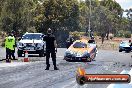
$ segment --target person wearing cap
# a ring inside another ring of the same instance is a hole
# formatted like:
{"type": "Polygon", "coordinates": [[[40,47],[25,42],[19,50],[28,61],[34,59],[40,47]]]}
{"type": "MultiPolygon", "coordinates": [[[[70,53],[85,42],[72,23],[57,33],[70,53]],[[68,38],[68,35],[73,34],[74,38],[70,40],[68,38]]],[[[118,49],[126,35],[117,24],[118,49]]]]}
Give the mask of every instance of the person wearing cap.
{"type": "Polygon", "coordinates": [[[50,65],[49,63],[50,53],[51,55],[54,67],[54,70],[59,70],[56,65],[56,56],[57,48],[57,44],[55,38],[55,36],[51,33],[53,33],[51,29],[49,28],[47,31],[47,33],[46,37],[45,35],[43,39],[46,43],[46,69],[44,70],[49,70],[50,65]]]}
{"type": "Polygon", "coordinates": [[[14,49],[15,45],[15,38],[14,37],[10,32],[8,37],[6,37],[5,41],[6,55],[6,62],[10,62],[11,58],[12,55],[13,59],[15,59],[14,52],[15,47],[14,49]]]}

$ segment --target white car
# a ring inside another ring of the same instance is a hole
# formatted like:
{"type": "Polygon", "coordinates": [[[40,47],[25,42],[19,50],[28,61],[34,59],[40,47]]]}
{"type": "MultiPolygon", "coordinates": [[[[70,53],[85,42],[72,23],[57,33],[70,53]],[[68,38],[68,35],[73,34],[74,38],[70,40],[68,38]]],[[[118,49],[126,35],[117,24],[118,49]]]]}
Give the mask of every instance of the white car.
{"type": "Polygon", "coordinates": [[[28,51],[29,54],[39,54],[40,58],[41,57],[45,55],[46,47],[45,49],[46,45],[46,44],[43,40],[43,36],[45,36],[41,33],[25,33],[17,44],[17,50],[18,48],[17,54],[18,52],[18,57],[21,57],[23,53],[24,55],[26,50],[27,51],[28,51]]]}
{"type": "Polygon", "coordinates": [[[132,49],[132,43],[131,43],[128,41],[122,41],[119,45],[119,52],[126,51],[126,52],[130,52],[132,49]]]}

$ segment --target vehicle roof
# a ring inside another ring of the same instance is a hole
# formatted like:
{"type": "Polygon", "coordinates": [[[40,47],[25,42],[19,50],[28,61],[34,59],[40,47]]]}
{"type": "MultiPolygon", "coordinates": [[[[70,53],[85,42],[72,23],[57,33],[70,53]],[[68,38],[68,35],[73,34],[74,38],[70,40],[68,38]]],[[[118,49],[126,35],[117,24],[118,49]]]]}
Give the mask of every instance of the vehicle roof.
{"type": "Polygon", "coordinates": [[[126,40],[122,40],[121,42],[129,43],[128,42],[130,41],[126,40]]]}
{"type": "Polygon", "coordinates": [[[88,43],[88,41],[84,39],[80,39],[82,40],[77,40],[74,42],[79,42],[88,43]]]}
{"type": "Polygon", "coordinates": [[[27,34],[43,34],[41,33],[24,33],[27,34]]]}

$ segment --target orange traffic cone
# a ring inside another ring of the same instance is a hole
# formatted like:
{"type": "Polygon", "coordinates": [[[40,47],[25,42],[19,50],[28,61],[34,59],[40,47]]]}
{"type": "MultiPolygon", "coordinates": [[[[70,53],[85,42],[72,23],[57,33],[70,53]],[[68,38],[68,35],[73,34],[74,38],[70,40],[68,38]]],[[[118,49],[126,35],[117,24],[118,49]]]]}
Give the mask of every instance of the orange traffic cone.
{"type": "Polygon", "coordinates": [[[28,51],[25,52],[24,62],[29,62],[28,53],[28,51]]]}

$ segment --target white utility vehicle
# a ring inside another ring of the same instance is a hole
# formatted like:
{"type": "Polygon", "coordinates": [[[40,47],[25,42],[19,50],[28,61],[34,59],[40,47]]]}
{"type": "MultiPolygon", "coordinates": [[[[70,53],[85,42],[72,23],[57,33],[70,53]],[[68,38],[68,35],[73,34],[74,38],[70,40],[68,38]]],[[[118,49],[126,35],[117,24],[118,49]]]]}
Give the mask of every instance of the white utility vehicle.
{"type": "Polygon", "coordinates": [[[40,33],[25,33],[21,38],[19,42],[18,41],[17,46],[18,52],[17,50],[18,56],[19,57],[21,57],[23,53],[24,55],[27,50],[29,54],[39,54],[40,58],[41,57],[45,55],[45,52],[46,48],[45,50],[46,44],[43,40],[43,38],[44,34],[40,33]]]}

